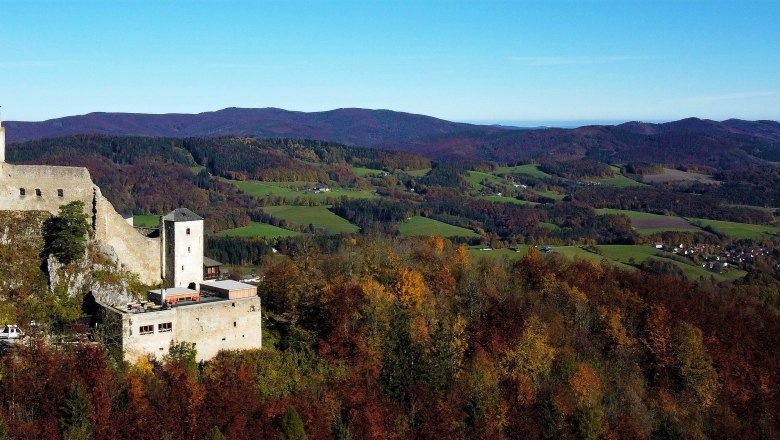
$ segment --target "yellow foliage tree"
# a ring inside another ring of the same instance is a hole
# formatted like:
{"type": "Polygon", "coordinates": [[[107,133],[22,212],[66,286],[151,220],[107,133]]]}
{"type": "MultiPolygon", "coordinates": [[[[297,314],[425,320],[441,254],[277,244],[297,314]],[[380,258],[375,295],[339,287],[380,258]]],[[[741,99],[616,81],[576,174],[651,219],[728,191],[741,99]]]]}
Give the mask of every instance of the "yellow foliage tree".
{"type": "Polygon", "coordinates": [[[399,300],[404,307],[414,310],[420,310],[428,295],[429,291],[421,274],[414,270],[405,267],[400,270],[396,281],[395,288],[399,300]]]}
{"type": "Polygon", "coordinates": [[[556,353],[556,349],[549,344],[546,325],[536,316],[531,316],[522,334],[512,349],[507,351],[500,364],[505,375],[515,380],[518,387],[518,398],[522,403],[529,404],[533,402],[535,391],[543,380],[549,376],[556,353]]]}

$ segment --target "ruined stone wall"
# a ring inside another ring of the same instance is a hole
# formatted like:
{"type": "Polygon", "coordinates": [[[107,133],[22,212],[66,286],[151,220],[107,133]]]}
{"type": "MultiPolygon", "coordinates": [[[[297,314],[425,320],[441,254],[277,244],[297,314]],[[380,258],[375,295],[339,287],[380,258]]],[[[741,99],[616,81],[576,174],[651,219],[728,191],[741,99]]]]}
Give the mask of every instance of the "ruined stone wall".
{"type": "Polygon", "coordinates": [[[15,165],[0,162],[0,210],[17,211],[46,211],[54,215],[58,214],[59,206],[78,200],[84,203],[86,213],[92,220],[95,238],[103,250],[127,269],[138,274],[141,281],[147,284],[156,285],[161,281],[160,240],[156,238],[148,238],[136,232],[114,209],[110,202],[102,196],[98,187],[94,185],[87,168],[34,165],[15,165]]]}
{"type": "Polygon", "coordinates": [[[113,252],[112,257],[128,270],[138,274],[141,281],[146,284],[155,285],[161,283],[161,243],[159,238],[149,238],[139,233],[116,212],[110,202],[100,194],[100,189],[96,187],[95,204],[95,238],[101,245],[111,247],[103,250],[107,253],[113,252]]]}

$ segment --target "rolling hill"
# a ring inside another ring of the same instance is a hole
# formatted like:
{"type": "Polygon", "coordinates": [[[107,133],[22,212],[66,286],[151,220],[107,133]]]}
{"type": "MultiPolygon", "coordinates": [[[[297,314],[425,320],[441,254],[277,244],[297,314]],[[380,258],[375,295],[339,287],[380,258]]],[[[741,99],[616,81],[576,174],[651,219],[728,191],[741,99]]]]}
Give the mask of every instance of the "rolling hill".
{"type": "Polygon", "coordinates": [[[465,161],[489,160],[506,162],[526,160],[566,160],[586,157],[607,162],[645,161],[656,163],[695,165],[716,168],[729,168],[780,161],[780,123],[773,121],[745,121],[732,119],[721,122],[691,118],[660,124],[633,122],[612,126],[606,125],[585,126],[573,129],[551,128],[522,129],[452,122],[427,116],[393,111],[350,108],[308,113],[271,108],[256,109],[229,108],[218,111],[195,114],[159,114],[93,113],[38,122],[7,121],[9,143],[79,134],[128,135],[183,138],[234,135],[262,138],[297,138],[318,139],[365,147],[410,151],[435,159],[465,161]]]}

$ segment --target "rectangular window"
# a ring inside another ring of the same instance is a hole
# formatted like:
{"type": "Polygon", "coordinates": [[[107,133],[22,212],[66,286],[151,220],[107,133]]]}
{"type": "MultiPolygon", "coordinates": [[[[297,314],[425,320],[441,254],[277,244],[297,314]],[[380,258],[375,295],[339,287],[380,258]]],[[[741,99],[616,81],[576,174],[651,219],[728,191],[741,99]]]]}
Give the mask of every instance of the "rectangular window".
{"type": "Polygon", "coordinates": [[[63,189],[57,189],[57,193],[58,197],[64,197],[64,193],[63,189]]]}
{"type": "Polygon", "coordinates": [[[186,234],[189,235],[190,235],[190,228],[187,228],[186,230],[186,234]]]}
{"type": "Polygon", "coordinates": [[[172,323],[168,322],[169,323],[162,323],[158,324],[158,331],[159,333],[170,332],[172,331],[172,323]]]}
{"type": "Polygon", "coordinates": [[[142,335],[152,334],[154,331],[154,326],[152,325],[145,325],[139,327],[139,333],[142,335]]]}
{"type": "Polygon", "coordinates": [[[20,196],[25,196],[26,190],[25,192],[25,188],[21,188],[19,189],[20,191],[20,196]]]}
{"type": "Polygon", "coordinates": [[[35,190],[36,196],[41,197],[42,195],[42,193],[40,189],[36,188],[35,190]]]}

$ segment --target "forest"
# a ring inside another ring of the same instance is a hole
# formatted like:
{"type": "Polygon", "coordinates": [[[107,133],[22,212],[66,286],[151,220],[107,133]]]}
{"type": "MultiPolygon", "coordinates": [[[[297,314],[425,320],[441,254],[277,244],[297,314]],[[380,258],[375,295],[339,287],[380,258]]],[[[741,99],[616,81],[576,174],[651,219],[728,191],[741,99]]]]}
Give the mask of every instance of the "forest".
{"type": "Polygon", "coordinates": [[[290,258],[268,258],[262,262],[265,339],[261,351],[223,352],[207,363],[195,364],[193,347],[185,343],[174,346],[168,356],[127,365],[116,346],[85,342],[52,346],[37,338],[0,357],[0,438],[52,439],[61,438],[127,439],[362,438],[588,438],[775,438],[779,435],[780,325],[777,279],[764,280],[765,284],[690,282],[682,278],[618,269],[611,265],[569,260],[533,251],[517,262],[471,258],[465,248],[439,238],[401,239],[366,235],[321,243],[305,237],[288,250],[290,258]]]}

